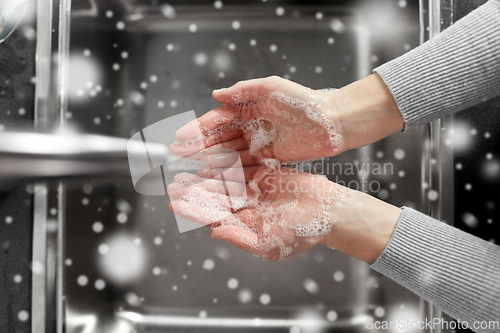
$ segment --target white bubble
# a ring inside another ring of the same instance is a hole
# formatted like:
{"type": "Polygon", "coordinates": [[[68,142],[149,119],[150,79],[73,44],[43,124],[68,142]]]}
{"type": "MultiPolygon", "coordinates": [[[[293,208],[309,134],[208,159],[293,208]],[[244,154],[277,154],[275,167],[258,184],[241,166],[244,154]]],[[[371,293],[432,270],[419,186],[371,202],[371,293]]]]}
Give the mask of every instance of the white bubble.
{"type": "Polygon", "coordinates": [[[158,101],[157,105],[159,109],[160,108],[164,108],[165,104],[164,101],[158,101]]]}
{"type": "Polygon", "coordinates": [[[128,219],[128,215],[125,213],[122,212],[117,215],[117,221],[120,223],[126,223],[128,219]]]}
{"type": "Polygon", "coordinates": [[[329,45],[330,43],[330,45],[334,44],[335,40],[333,37],[329,37],[327,41],[329,45]]]}
{"type": "Polygon", "coordinates": [[[206,54],[202,52],[199,52],[194,55],[194,61],[197,66],[203,66],[207,64],[208,58],[206,54]]]}
{"type": "Polygon", "coordinates": [[[266,294],[262,294],[259,299],[260,303],[264,305],[266,305],[270,304],[271,300],[271,299],[270,295],[266,294]]]}
{"type": "Polygon", "coordinates": [[[336,271],[335,273],[334,271],[333,277],[334,281],[338,282],[342,282],[344,280],[345,276],[343,272],[341,271],[336,271]]]}
{"type": "Polygon", "coordinates": [[[189,25],[189,30],[191,33],[195,33],[198,29],[197,25],[193,23],[189,25]]]}
{"type": "Polygon", "coordinates": [[[103,227],[104,228],[102,223],[100,222],[95,222],[92,227],[93,231],[97,233],[99,233],[103,231],[103,227]]]}
{"type": "Polygon", "coordinates": [[[291,73],[296,73],[297,70],[295,66],[291,66],[289,70],[290,70],[291,73]]]}
{"type": "Polygon", "coordinates": [[[101,118],[97,117],[95,117],[94,120],[94,124],[97,125],[101,124],[101,118]]]}
{"type": "Polygon", "coordinates": [[[162,13],[165,17],[170,19],[175,17],[176,15],[176,13],[175,8],[168,4],[165,4],[161,6],[160,9],[162,13]]]}
{"type": "Polygon", "coordinates": [[[128,292],[125,296],[125,299],[128,304],[134,307],[138,306],[141,304],[141,300],[140,299],[137,295],[132,292],[128,292]]]}
{"type": "Polygon", "coordinates": [[[86,286],[88,283],[88,278],[84,275],[80,275],[77,279],[77,281],[78,285],[82,286],[86,286]]]}
{"type": "Polygon", "coordinates": [[[176,100],[172,100],[170,103],[170,106],[173,108],[177,107],[178,103],[176,100]]]}
{"type": "Polygon", "coordinates": [[[105,254],[109,253],[109,249],[108,245],[104,244],[101,244],[100,246],[99,244],[98,251],[101,255],[105,255],[105,254]]]}
{"type": "Polygon", "coordinates": [[[276,52],[278,48],[275,44],[271,44],[273,45],[270,45],[270,51],[272,52],[276,52]]]}
{"type": "Polygon", "coordinates": [[[208,270],[212,270],[215,266],[215,262],[211,259],[206,259],[203,264],[203,269],[208,270]]]}
{"type": "Polygon", "coordinates": [[[319,20],[323,19],[324,16],[322,12],[317,12],[315,16],[317,20],[319,20]]]}
{"type": "Polygon", "coordinates": [[[316,66],[314,70],[315,72],[315,73],[319,74],[322,73],[323,70],[321,66],[316,66]]]}
{"type": "Polygon", "coordinates": [[[406,8],[407,6],[407,1],[405,0],[400,0],[398,3],[399,7],[402,8],[406,8]]]}
{"type": "Polygon", "coordinates": [[[99,269],[106,279],[116,284],[125,284],[135,281],[147,272],[148,254],[145,247],[136,243],[137,238],[134,238],[132,235],[120,233],[111,235],[105,242],[110,246],[106,246],[106,255],[100,256],[98,258],[99,269]]]}
{"type": "Polygon", "coordinates": [[[86,206],[87,205],[89,204],[89,199],[87,198],[83,198],[82,201],[82,205],[86,206]]]}
{"type": "Polygon", "coordinates": [[[229,50],[234,51],[236,49],[236,45],[234,43],[230,43],[228,46],[229,50]]]}
{"type": "Polygon", "coordinates": [[[172,44],[167,44],[166,49],[171,52],[172,51],[174,50],[174,45],[172,44]]]}
{"type": "Polygon", "coordinates": [[[116,26],[118,30],[123,30],[125,27],[125,23],[121,21],[117,22],[116,26]]]}
{"type": "Polygon", "coordinates": [[[28,312],[24,310],[20,310],[18,314],[18,318],[20,321],[24,321],[28,320],[29,316],[28,312]]]}
{"type": "Polygon", "coordinates": [[[468,191],[472,190],[472,184],[468,183],[466,184],[465,185],[465,189],[468,191]]]}
{"type": "Polygon", "coordinates": [[[385,314],[385,309],[382,307],[376,307],[375,311],[374,312],[375,316],[379,318],[383,317],[385,314]]]}
{"type": "Polygon", "coordinates": [[[338,19],[335,18],[330,21],[330,27],[334,32],[339,33],[339,34],[344,32],[345,30],[345,26],[343,22],[338,19]]]}
{"type": "Polygon", "coordinates": [[[156,75],[152,75],[150,78],[150,80],[152,83],[156,83],[158,81],[158,77],[156,75]]]}
{"type": "Polygon", "coordinates": [[[276,15],[280,16],[284,15],[285,11],[283,7],[278,7],[276,10],[276,15]]]}
{"type": "Polygon", "coordinates": [[[431,201],[436,201],[438,199],[439,195],[437,191],[435,190],[430,190],[427,195],[428,199],[431,201]]]}
{"type": "Polygon", "coordinates": [[[383,200],[384,200],[388,199],[389,195],[389,192],[387,190],[383,189],[378,192],[378,197],[383,200]]]}
{"type": "Polygon", "coordinates": [[[479,223],[477,218],[476,217],[476,216],[469,212],[465,212],[462,216],[462,219],[465,224],[469,227],[471,228],[475,228],[477,227],[479,223]]]}
{"type": "Polygon", "coordinates": [[[11,216],[6,216],[5,221],[7,224],[11,224],[13,221],[13,217],[11,216]]]}
{"type": "Polygon", "coordinates": [[[94,285],[97,290],[103,290],[105,288],[106,284],[104,280],[100,279],[99,279],[95,281],[94,285]]]}
{"type": "Polygon", "coordinates": [[[491,180],[495,180],[499,178],[500,174],[500,165],[499,161],[495,159],[496,160],[491,160],[484,162],[482,168],[483,174],[487,179],[491,180]]]}
{"type": "Polygon", "coordinates": [[[157,245],[161,245],[163,241],[161,237],[155,237],[154,240],[154,244],[157,245]]]}
{"type": "Polygon", "coordinates": [[[107,10],[105,14],[107,18],[112,18],[114,14],[113,11],[109,10],[107,10]]]}
{"type": "Polygon", "coordinates": [[[218,0],[214,2],[214,7],[217,9],[221,9],[223,6],[223,2],[218,0]]]}
{"type": "Polygon", "coordinates": [[[303,283],[303,286],[306,290],[307,291],[312,294],[316,294],[319,290],[319,286],[314,280],[310,279],[305,279],[303,283]]]}
{"type": "Polygon", "coordinates": [[[208,315],[206,311],[203,310],[199,312],[199,317],[202,318],[207,318],[208,315]]]}
{"type": "Polygon", "coordinates": [[[232,28],[236,30],[240,29],[241,25],[242,24],[238,21],[233,21],[232,24],[232,28]]]}
{"type": "Polygon", "coordinates": [[[240,302],[246,304],[252,301],[253,296],[251,291],[247,289],[244,289],[240,291],[238,295],[238,298],[240,302]]]}
{"type": "Polygon", "coordinates": [[[114,71],[116,71],[120,70],[120,64],[116,63],[112,65],[112,67],[114,71]]]}
{"type": "Polygon", "coordinates": [[[154,267],[152,273],[153,271],[153,274],[157,276],[161,274],[161,268],[157,267],[154,267]]]}
{"type": "Polygon", "coordinates": [[[34,274],[40,275],[40,274],[44,273],[45,269],[43,264],[42,263],[38,261],[33,261],[35,262],[32,262],[31,268],[34,274]]]}
{"type": "Polygon", "coordinates": [[[83,52],[83,53],[85,57],[89,57],[91,55],[91,51],[87,49],[86,48],[83,52]]]}
{"type": "Polygon", "coordinates": [[[394,153],[395,158],[398,160],[402,160],[405,156],[405,151],[402,149],[396,149],[394,153]]]}
{"type": "Polygon", "coordinates": [[[19,283],[22,282],[22,276],[18,274],[16,275],[15,275],[13,279],[15,283],[19,283]]]}
{"type": "Polygon", "coordinates": [[[257,42],[255,39],[251,39],[250,41],[250,45],[252,46],[256,46],[257,42]]]}
{"type": "Polygon", "coordinates": [[[23,116],[24,115],[26,114],[26,110],[24,108],[20,108],[18,111],[19,115],[23,116]]]}
{"type": "Polygon", "coordinates": [[[84,184],[82,188],[82,191],[86,194],[91,194],[93,191],[93,186],[90,184],[84,184]]]}
{"type": "Polygon", "coordinates": [[[493,154],[491,153],[487,153],[486,155],[486,159],[489,160],[491,160],[493,158],[493,154]]]}
{"type": "Polygon", "coordinates": [[[409,44],[405,44],[404,47],[405,50],[408,51],[411,49],[411,45],[409,44]]]}
{"type": "Polygon", "coordinates": [[[457,170],[462,170],[463,166],[461,163],[457,163],[455,167],[456,167],[457,170]]]}
{"type": "Polygon", "coordinates": [[[216,253],[219,258],[223,260],[228,260],[230,256],[230,252],[225,248],[221,247],[217,247],[215,250],[216,253]]]}
{"type": "Polygon", "coordinates": [[[227,283],[228,288],[231,289],[235,289],[237,288],[239,284],[238,280],[234,278],[230,278],[227,283]]]}
{"type": "Polygon", "coordinates": [[[337,312],[336,312],[332,310],[327,313],[327,320],[332,321],[333,321],[337,320],[338,316],[337,312]]]}
{"type": "Polygon", "coordinates": [[[71,266],[72,264],[72,260],[68,258],[68,259],[65,260],[65,265],[67,266],[71,266]]]}
{"type": "Polygon", "coordinates": [[[490,138],[491,136],[492,135],[488,132],[487,131],[484,135],[485,138],[490,138]]]}
{"type": "Polygon", "coordinates": [[[400,177],[404,177],[405,175],[405,171],[401,170],[398,172],[398,176],[400,177]]]}

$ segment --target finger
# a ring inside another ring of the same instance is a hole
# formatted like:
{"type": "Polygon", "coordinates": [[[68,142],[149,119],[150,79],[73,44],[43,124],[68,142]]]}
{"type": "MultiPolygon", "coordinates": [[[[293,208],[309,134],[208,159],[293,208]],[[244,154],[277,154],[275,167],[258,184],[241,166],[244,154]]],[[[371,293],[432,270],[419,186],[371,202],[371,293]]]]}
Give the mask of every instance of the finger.
{"type": "Polygon", "coordinates": [[[259,256],[266,257],[266,253],[263,251],[258,249],[259,240],[258,235],[249,231],[233,226],[223,226],[212,229],[211,236],[214,239],[220,239],[226,241],[236,247],[247,252],[255,254],[259,256]]]}
{"type": "Polygon", "coordinates": [[[229,194],[233,196],[239,196],[244,194],[246,189],[246,184],[243,182],[225,181],[225,185],[221,180],[203,178],[196,175],[186,174],[190,176],[184,178],[181,183],[174,183],[170,184],[167,188],[168,195],[172,198],[175,194],[174,193],[180,190],[193,186],[197,186],[209,192],[224,194],[229,194]],[[191,185],[183,185],[187,183],[191,185]]]}
{"type": "Polygon", "coordinates": [[[196,139],[185,141],[184,142],[176,141],[172,143],[169,149],[171,154],[175,156],[179,156],[184,157],[195,154],[205,149],[206,148],[210,148],[215,145],[241,137],[242,137],[243,131],[238,128],[231,128],[222,128],[213,132],[206,136],[200,141],[196,139]]]}
{"type": "Polygon", "coordinates": [[[241,136],[234,139],[216,144],[209,148],[214,149],[231,149],[237,151],[245,150],[249,148],[248,145],[248,141],[242,136],[241,136]]]}
{"type": "Polygon", "coordinates": [[[285,79],[274,77],[267,77],[269,78],[264,78],[241,81],[229,88],[225,89],[214,90],[212,94],[213,98],[217,101],[224,104],[241,103],[251,100],[257,99],[261,96],[275,90],[278,82],[285,79]]]}
{"type": "Polygon", "coordinates": [[[175,200],[171,202],[171,204],[174,214],[192,221],[204,225],[211,225],[215,223],[220,223],[220,221],[228,219],[232,215],[231,211],[219,209],[212,209],[208,207],[202,207],[192,203],[186,202],[179,200],[175,200]]]}
{"type": "MultiPolygon", "coordinates": [[[[259,163],[256,157],[252,156],[248,150],[247,150],[237,152],[235,151],[216,153],[210,153],[210,155],[200,156],[199,161],[207,163],[208,167],[213,169],[232,168],[239,168],[243,166],[249,166],[258,165],[259,163]]],[[[200,168],[207,168],[207,166],[203,166],[200,168]]]]}
{"type": "Polygon", "coordinates": [[[190,122],[179,129],[176,133],[175,137],[177,141],[182,142],[195,138],[201,134],[205,134],[223,126],[224,126],[238,118],[239,114],[239,109],[230,105],[224,105],[208,112],[199,118],[190,122]]]}
{"type": "Polygon", "coordinates": [[[223,174],[224,180],[228,181],[243,182],[243,181],[248,182],[253,179],[255,175],[262,166],[258,165],[240,168],[236,168],[226,169],[217,168],[209,170],[205,169],[200,169],[196,171],[196,175],[205,178],[212,178],[222,180],[221,174],[222,176],[223,174]]]}
{"type": "Polygon", "coordinates": [[[212,132],[204,138],[204,144],[206,148],[209,148],[220,143],[226,142],[243,136],[243,132],[240,128],[227,127],[229,128],[224,128],[216,130],[212,132]]]}

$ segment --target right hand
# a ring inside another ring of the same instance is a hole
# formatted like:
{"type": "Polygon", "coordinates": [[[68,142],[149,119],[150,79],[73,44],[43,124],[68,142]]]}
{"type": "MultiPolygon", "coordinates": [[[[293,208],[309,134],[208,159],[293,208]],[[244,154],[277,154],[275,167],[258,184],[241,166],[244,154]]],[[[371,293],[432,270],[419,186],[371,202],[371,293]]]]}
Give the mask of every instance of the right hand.
{"type": "Polygon", "coordinates": [[[276,76],[239,82],[230,88],[213,92],[213,97],[224,105],[213,110],[180,129],[176,134],[176,142],[171,147],[171,153],[180,156],[186,156],[193,153],[185,142],[199,135],[200,129],[204,137],[204,148],[229,148],[239,152],[244,166],[269,163],[276,164],[307,160],[336,155],[346,150],[344,142],[342,125],[332,107],[331,94],[321,91],[316,91],[276,76]]]}

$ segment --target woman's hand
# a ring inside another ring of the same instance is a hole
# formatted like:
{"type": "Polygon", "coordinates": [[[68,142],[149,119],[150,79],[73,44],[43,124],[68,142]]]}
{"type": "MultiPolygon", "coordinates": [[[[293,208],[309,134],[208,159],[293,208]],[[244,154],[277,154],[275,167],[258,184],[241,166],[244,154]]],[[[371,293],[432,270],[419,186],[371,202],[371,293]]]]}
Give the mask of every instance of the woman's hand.
{"type": "Polygon", "coordinates": [[[221,174],[214,176],[213,170],[198,171],[197,175],[179,174],[168,188],[168,193],[171,198],[170,209],[175,213],[193,221],[213,227],[211,238],[225,240],[237,247],[270,260],[278,260],[318,244],[329,246],[372,264],[383,250],[388,242],[400,214],[400,209],[360,192],[354,191],[336,184],[323,177],[288,168],[273,169],[263,166],[253,166],[224,173],[225,177],[223,183],[221,174]],[[231,176],[243,172],[245,179],[244,183],[231,176]],[[228,192],[235,194],[229,196],[228,192]]]}
{"type": "Polygon", "coordinates": [[[403,119],[390,92],[378,75],[374,74],[336,91],[316,91],[278,77],[242,81],[227,89],[213,91],[213,97],[224,105],[207,113],[195,121],[181,128],[176,134],[176,142],[171,147],[171,153],[180,156],[186,156],[194,153],[192,142],[201,138],[205,148],[229,148],[239,152],[244,166],[260,164],[275,165],[296,161],[307,160],[336,155],[344,151],[369,144],[402,130],[404,126],[403,119]]]}
{"type": "Polygon", "coordinates": [[[239,82],[230,88],[213,92],[213,97],[224,105],[200,117],[197,122],[188,124],[179,130],[176,135],[177,142],[171,146],[171,154],[183,156],[193,153],[185,143],[195,138],[202,131],[205,148],[229,148],[240,152],[244,166],[269,163],[276,164],[324,157],[338,154],[346,149],[343,137],[342,125],[332,107],[331,95],[326,92],[313,90],[279,77],[266,78],[239,82]]]}

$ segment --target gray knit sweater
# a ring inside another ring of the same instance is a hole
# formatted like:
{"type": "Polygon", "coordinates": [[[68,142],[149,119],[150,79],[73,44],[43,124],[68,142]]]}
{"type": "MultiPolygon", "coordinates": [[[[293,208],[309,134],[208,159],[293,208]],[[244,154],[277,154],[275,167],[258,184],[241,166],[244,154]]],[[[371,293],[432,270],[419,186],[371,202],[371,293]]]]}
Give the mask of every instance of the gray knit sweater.
{"type": "MultiPolygon", "coordinates": [[[[429,217],[409,208],[404,208],[391,239],[380,257],[371,267],[404,286],[441,309],[452,317],[468,324],[475,332],[500,332],[498,328],[477,328],[477,321],[500,321],[500,247],[480,239],[429,217]]],[[[429,122],[437,118],[459,111],[500,94],[500,0],[491,0],[430,41],[400,57],[375,69],[392,93],[406,123],[406,129],[429,122]]]]}

